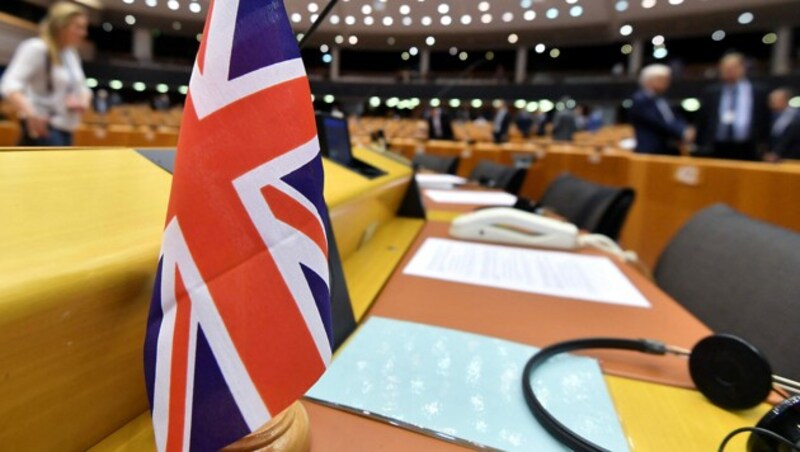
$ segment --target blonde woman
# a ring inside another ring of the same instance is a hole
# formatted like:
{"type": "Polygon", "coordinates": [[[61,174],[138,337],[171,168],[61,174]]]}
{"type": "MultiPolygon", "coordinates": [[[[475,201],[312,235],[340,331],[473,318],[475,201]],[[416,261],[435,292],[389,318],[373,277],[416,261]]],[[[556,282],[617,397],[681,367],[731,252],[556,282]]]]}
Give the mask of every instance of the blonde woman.
{"type": "Polygon", "coordinates": [[[86,11],[76,4],[65,2],[56,2],[50,9],[42,23],[40,37],[29,39],[20,44],[0,83],[0,92],[15,107],[23,129],[22,137],[19,144],[23,146],[70,146],[72,142],[72,133],[79,124],[81,114],[90,104],[91,92],[86,86],[80,59],[76,49],[87,36],[88,17],[86,11]]]}

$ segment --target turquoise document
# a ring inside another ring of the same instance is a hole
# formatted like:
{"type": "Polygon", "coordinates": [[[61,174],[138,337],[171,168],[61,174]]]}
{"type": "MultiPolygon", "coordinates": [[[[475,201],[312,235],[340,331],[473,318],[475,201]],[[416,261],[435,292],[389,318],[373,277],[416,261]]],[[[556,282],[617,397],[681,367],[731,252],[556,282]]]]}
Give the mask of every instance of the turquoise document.
{"type": "MultiPolygon", "coordinates": [[[[372,316],[343,348],[320,380],[307,394],[311,398],[366,411],[493,448],[512,451],[561,451],[566,450],[539,426],[525,404],[521,387],[521,377],[524,364],[538,350],[533,347],[495,338],[420,324],[372,316]]],[[[532,383],[543,404],[563,423],[597,444],[612,451],[629,450],[597,361],[588,358],[565,355],[548,360],[535,374],[532,383]]]]}

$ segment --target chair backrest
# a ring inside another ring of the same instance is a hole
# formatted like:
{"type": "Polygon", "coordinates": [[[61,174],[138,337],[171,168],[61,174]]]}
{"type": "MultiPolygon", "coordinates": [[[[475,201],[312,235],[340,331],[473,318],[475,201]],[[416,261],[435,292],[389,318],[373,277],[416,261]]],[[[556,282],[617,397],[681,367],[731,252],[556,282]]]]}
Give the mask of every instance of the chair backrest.
{"type": "Polygon", "coordinates": [[[501,189],[514,195],[518,194],[522,186],[527,170],[524,168],[516,168],[500,164],[487,160],[480,160],[472,172],[469,179],[479,183],[484,186],[501,189]]]}
{"type": "Polygon", "coordinates": [[[459,156],[446,157],[422,153],[421,154],[417,154],[413,157],[412,164],[415,168],[422,168],[441,173],[455,175],[457,171],[459,162],[459,156]]]}
{"type": "Polygon", "coordinates": [[[739,335],[759,348],[770,361],[774,372],[788,378],[800,379],[800,361],[798,354],[800,339],[800,234],[747,217],[722,204],[716,204],[698,213],[676,234],[659,258],[654,274],[657,284],[714,331],[739,335]]]}
{"type": "Polygon", "coordinates": [[[635,191],[630,188],[609,187],[589,182],[566,173],[560,176],[548,186],[540,201],[541,205],[553,209],[557,213],[584,230],[605,235],[613,239],[617,240],[635,198],[635,191]]]}

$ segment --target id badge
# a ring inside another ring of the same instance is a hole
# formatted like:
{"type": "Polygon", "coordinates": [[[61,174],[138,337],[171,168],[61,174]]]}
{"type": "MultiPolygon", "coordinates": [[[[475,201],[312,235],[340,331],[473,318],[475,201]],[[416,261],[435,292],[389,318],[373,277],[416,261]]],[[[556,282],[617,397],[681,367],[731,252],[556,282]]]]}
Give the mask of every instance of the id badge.
{"type": "Polygon", "coordinates": [[[721,122],[726,125],[729,125],[734,123],[736,119],[736,113],[733,111],[727,111],[722,115],[721,120],[721,122]]]}

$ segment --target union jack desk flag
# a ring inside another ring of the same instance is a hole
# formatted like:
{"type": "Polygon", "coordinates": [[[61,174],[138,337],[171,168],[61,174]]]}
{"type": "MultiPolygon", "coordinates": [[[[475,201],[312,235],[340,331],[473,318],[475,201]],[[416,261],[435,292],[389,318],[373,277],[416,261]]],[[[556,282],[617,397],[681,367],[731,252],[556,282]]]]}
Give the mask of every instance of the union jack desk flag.
{"type": "Polygon", "coordinates": [[[327,213],[322,194],[323,174],[308,80],[282,0],[220,0],[211,2],[202,41],[192,75],[183,118],[169,206],[145,341],[145,373],[157,446],[160,451],[217,450],[254,431],[299,398],[324,371],[331,358],[331,316],[326,232],[327,213]]]}

